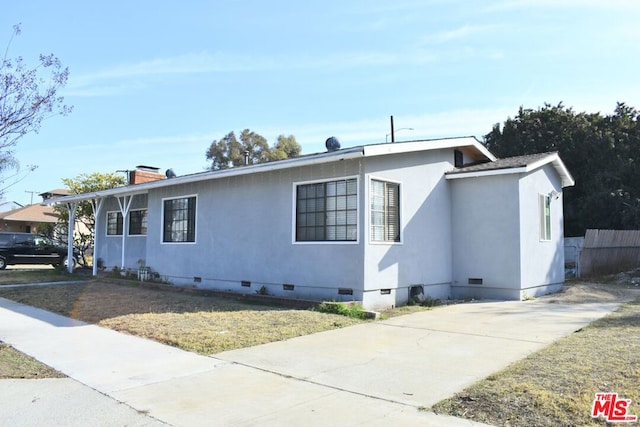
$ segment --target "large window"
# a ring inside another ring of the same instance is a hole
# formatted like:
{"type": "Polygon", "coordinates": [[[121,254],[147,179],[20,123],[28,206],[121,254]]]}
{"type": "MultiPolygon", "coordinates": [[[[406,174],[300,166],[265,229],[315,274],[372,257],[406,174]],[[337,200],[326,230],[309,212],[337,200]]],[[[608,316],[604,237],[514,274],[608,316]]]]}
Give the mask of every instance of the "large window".
{"type": "Polygon", "coordinates": [[[195,242],[196,204],[196,196],[171,199],[165,199],[163,202],[163,242],[195,242]]]}
{"type": "Polygon", "coordinates": [[[123,233],[123,220],[122,213],[118,211],[107,212],[107,236],[121,236],[123,233]]]}
{"type": "Polygon", "coordinates": [[[141,210],[134,210],[130,212],[129,217],[129,235],[147,235],[147,209],[141,210]]]}
{"type": "Polygon", "coordinates": [[[296,241],[302,242],[307,241],[357,241],[357,178],[350,178],[341,180],[297,185],[296,190],[296,241]]]}
{"type": "Polygon", "coordinates": [[[370,188],[371,237],[371,241],[378,242],[400,242],[400,221],[399,198],[399,184],[376,180],[372,180],[370,188]]]}
{"type": "Polygon", "coordinates": [[[551,212],[550,208],[551,200],[551,196],[539,194],[539,204],[540,226],[540,240],[545,241],[551,241],[551,212]]]}

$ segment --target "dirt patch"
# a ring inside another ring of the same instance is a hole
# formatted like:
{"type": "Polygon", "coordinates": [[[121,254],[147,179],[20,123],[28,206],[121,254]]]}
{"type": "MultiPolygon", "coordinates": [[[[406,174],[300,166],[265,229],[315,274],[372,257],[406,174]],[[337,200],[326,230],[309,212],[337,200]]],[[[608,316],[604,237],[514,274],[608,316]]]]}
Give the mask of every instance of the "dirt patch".
{"type": "Polygon", "coordinates": [[[565,289],[561,292],[540,297],[539,300],[551,303],[569,303],[573,304],[605,302],[625,302],[630,301],[640,296],[640,287],[635,286],[631,287],[614,283],[600,283],[584,281],[585,282],[572,282],[565,284],[565,289]]]}

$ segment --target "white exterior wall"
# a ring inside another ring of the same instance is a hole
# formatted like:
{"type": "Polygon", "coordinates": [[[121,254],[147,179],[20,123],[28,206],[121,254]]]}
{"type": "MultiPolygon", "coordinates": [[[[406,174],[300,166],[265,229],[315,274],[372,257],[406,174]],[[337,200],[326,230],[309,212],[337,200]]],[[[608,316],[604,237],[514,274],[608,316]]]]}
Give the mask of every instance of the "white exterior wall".
{"type": "Polygon", "coordinates": [[[520,194],[521,216],[520,233],[521,237],[520,256],[520,261],[522,268],[521,278],[522,298],[532,297],[561,290],[564,279],[564,240],[562,187],[557,175],[550,164],[522,177],[520,181],[520,194]],[[554,190],[559,196],[551,198],[551,241],[544,241],[540,239],[540,218],[539,195],[549,194],[554,190]]]}
{"type": "Polygon", "coordinates": [[[454,298],[520,299],[520,268],[521,250],[520,237],[519,176],[512,174],[504,174],[481,177],[453,179],[449,181],[452,191],[453,283],[451,289],[454,298]],[[469,284],[469,278],[483,280],[481,285],[469,284]]]}
{"type": "Polygon", "coordinates": [[[406,304],[409,297],[409,287],[418,285],[423,287],[424,294],[436,298],[447,298],[450,292],[451,274],[451,207],[449,185],[443,174],[453,167],[453,150],[440,150],[394,156],[368,158],[366,163],[364,204],[367,208],[364,224],[365,256],[364,280],[365,284],[365,306],[377,308],[390,307],[406,304]],[[400,217],[401,243],[370,242],[369,186],[372,179],[400,183],[400,217]]]}

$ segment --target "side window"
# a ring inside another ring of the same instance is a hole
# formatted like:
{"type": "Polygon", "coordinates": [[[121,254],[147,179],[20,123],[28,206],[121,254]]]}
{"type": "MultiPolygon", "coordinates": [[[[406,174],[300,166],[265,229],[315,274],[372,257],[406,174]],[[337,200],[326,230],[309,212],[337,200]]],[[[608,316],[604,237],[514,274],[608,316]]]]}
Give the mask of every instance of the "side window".
{"type": "Polygon", "coordinates": [[[24,234],[16,234],[15,240],[15,244],[17,245],[24,246],[30,246],[35,245],[33,236],[28,235],[24,234]]]}
{"type": "Polygon", "coordinates": [[[110,212],[107,212],[107,236],[121,236],[123,232],[123,220],[122,213],[118,211],[114,211],[110,212]]]}
{"type": "Polygon", "coordinates": [[[195,242],[196,210],[196,196],[191,196],[182,198],[166,199],[163,202],[163,237],[162,241],[166,243],[195,242]]]}
{"type": "Polygon", "coordinates": [[[400,184],[376,180],[371,180],[370,195],[370,205],[371,241],[376,242],[400,242],[400,184]]]}
{"type": "Polygon", "coordinates": [[[129,217],[129,235],[147,235],[147,210],[145,209],[143,210],[134,210],[130,212],[129,217]]]}
{"type": "Polygon", "coordinates": [[[550,213],[551,196],[547,195],[539,194],[539,207],[540,229],[540,241],[551,241],[551,211],[550,213]]]}

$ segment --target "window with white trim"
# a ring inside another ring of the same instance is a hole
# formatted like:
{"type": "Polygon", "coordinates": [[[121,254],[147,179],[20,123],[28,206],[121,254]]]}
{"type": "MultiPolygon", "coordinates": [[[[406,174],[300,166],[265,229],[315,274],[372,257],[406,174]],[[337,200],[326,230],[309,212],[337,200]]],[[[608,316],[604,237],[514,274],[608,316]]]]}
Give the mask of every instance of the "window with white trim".
{"type": "Polygon", "coordinates": [[[163,200],[163,242],[195,242],[196,208],[196,196],[168,199],[163,200]]]}
{"type": "Polygon", "coordinates": [[[319,241],[357,241],[357,178],[351,178],[332,181],[296,185],[296,242],[319,241]]]}
{"type": "Polygon", "coordinates": [[[551,210],[550,212],[551,196],[547,195],[539,194],[539,205],[540,227],[540,240],[545,241],[551,241],[551,210]]]}
{"type": "Polygon", "coordinates": [[[121,212],[117,211],[107,212],[107,236],[121,236],[123,233],[123,217],[121,212]]]}
{"type": "Polygon", "coordinates": [[[128,231],[129,235],[147,235],[147,212],[146,208],[141,210],[132,210],[129,214],[129,229],[128,231]]]}
{"type": "Polygon", "coordinates": [[[371,180],[370,187],[370,237],[372,242],[400,242],[400,198],[399,184],[385,181],[375,180],[371,180]]]}

